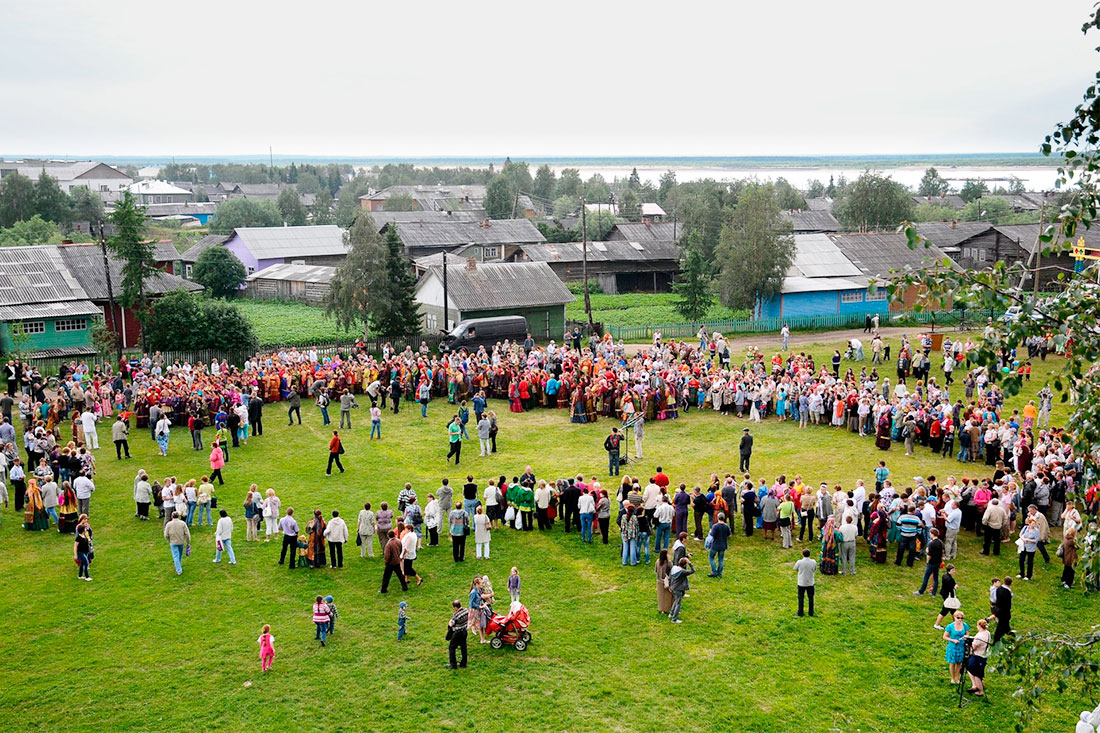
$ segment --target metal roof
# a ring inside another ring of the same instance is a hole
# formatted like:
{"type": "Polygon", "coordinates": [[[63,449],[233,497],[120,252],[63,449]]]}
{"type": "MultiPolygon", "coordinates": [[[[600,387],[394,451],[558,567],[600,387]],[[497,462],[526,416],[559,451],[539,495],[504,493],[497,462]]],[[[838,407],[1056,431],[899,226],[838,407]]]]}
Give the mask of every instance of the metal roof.
{"type": "Polygon", "coordinates": [[[398,222],[394,224],[404,245],[408,248],[425,247],[445,248],[473,243],[480,244],[518,244],[544,242],[545,238],[529,219],[502,219],[489,220],[485,223],[466,221],[434,221],[398,222]]]}
{"type": "Polygon", "coordinates": [[[158,180],[144,180],[133,183],[129,188],[129,191],[134,194],[157,195],[191,195],[191,191],[177,187],[167,182],[158,180]]]}
{"type": "Polygon", "coordinates": [[[417,210],[415,211],[377,211],[369,213],[379,232],[393,222],[447,221],[475,221],[474,215],[468,212],[462,211],[449,212],[445,211],[425,211],[417,210]]]}
{"type": "Polygon", "coordinates": [[[795,247],[795,256],[791,266],[786,273],[788,277],[820,278],[861,276],[861,270],[854,264],[849,259],[826,234],[794,235],[795,247]]]}
{"type": "MultiPolygon", "coordinates": [[[[477,263],[475,267],[448,267],[448,298],[455,307],[461,311],[532,307],[567,304],[575,299],[573,295],[545,262],[525,262],[521,263],[477,263]]],[[[430,267],[419,288],[432,276],[442,281],[442,267],[430,267]]]]}
{"type": "Polygon", "coordinates": [[[683,234],[684,227],[682,223],[662,221],[649,223],[616,223],[609,232],[606,238],[644,243],[663,241],[668,242],[674,241],[678,236],[683,234]]]}
{"type": "Polygon", "coordinates": [[[239,238],[241,242],[256,259],[291,259],[297,257],[329,256],[346,255],[347,249],[345,245],[341,228],[333,225],[313,226],[265,227],[241,227],[234,230],[233,237],[239,238]]]}
{"type": "Polygon", "coordinates": [[[31,161],[9,162],[0,162],[0,169],[17,171],[22,175],[34,179],[38,178],[42,170],[46,170],[48,175],[56,180],[66,182],[75,180],[83,177],[94,178],[114,178],[131,180],[128,176],[112,166],[100,162],[90,161],[45,161],[37,162],[31,161]],[[93,171],[97,171],[96,176],[87,176],[93,171]],[[95,170],[102,166],[103,170],[95,170]]]}
{"type": "MultiPolygon", "coordinates": [[[[999,225],[994,228],[1022,248],[1029,255],[1036,244],[1039,233],[1039,223],[1031,224],[1007,225],[999,225]]],[[[1100,229],[1088,229],[1080,228],[1074,237],[1074,241],[1083,235],[1089,248],[1100,249],[1100,229]]],[[[1049,246],[1045,243],[1039,242],[1040,250],[1049,246]]],[[[1068,257],[1069,252],[1062,252],[1061,254],[1068,257]]]]}
{"type": "Polygon", "coordinates": [[[90,315],[102,313],[101,309],[88,300],[67,301],[0,306],[0,321],[32,320],[46,318],[56,318],[70,316],[90,315]]]}
{"type": "Polygon", "coordinates": [[[215,246],[222,246],[231,237],[228,235],[207,234],[200,239],[197,243],[182,253],[179,258],[182,262],[192,263],[196,262],[199,255],[205,250],[215,246]]]}
{"type": "MultiPolygon", "coordinates": [[[[609,261],[666,260],[678,262],[680,254],[679,248],[674,242],[630,242],[623,240],[611,240],[600,242],[588,242],[588,260],[593,261],[609,261]]],[[[583,242],[571,243],[542,243],[522,245],[520,249],[527,260],[552,263],[559,262],[580,262],[583,258],[583,242]]]]}
{"type": "Polygon", "coordinates": [[[816,198],[807,198],[805,199],[807,206],[810,211],[830,211],[834,199],[827,197],[818,197],[816,198]]]}
{"type": "MultiPolygon", "coordinates": [[[[63,262],[91,300],[106,300],[108,296],[106,280],[103,275],[103,262],[101,249],[96,244],[70,244],[56,247],[63,262]]],[[[194,292],[201,291],[203,286],[159,270],[145,279],[144,285],[145,293],[152,295],[160,295],[179,290],[194,292]]],[[[113,289],[116,298],[122,289],[122,262],[109,253],[108,260],[113,289]]]]}
{"type": "Polygon", "coordinates": [[[251,282],[257,280],[273,280],[328,284],[332,281],[337,268],[328,266],[294,264],[286,263],[281,263],[267,267],[248,276],[247,281],[251,282]]]}
{"type": "Polygon", "coordinates": [[[925,222],[917,224],[917,229],[921,236],[941,248],[953,248],[972,238],[989,232],[993,229],[993,225],[985,222],[925,222]]]}
{"type": "Polygon", "coordinates": [[[156,218],[179,215],[188,215],[193,216],[204,215],[214,215],[217,202],[185,202],[181,203],[144,204],[146,218],[156,218]]]}
{"type": "Polygon", "coordinates": [[[852,279],[828,277],[815,277],[789,276],[784,279],[782,293],[813,292],[821,292],[843,290],[866,290],[868,286],[867,278],[852,279]]]}
{"type": "Polygon", "coordinates": [[[959,269],[958,265],[948,259],[946,254],[934,244],[924,247],[909,248],[907,239],[904,233],[868,233],[866,234],[834,234],[824,235],[831,239],[851,262],[856,265],[864,276],[884,280],[892,278],[891,271],[903,272],[942,266],[945,259],[951,269],[959,269]]]}
{"type": "Polygon", "coordinates": [[[86,301],[88,296],[78,280],[69,272],[56,246],[39,245],[31,246],[0,247],[0,307],[21,306],[40,303],[59,303],[67,301],[86,301]]]}
{"type": "Polygon", "coordinates": [[[781,216],[787,221],[791,222],[793,232],[835,232],[841,229],[840,223],[827,211],[795,210],[782,212],[781,216]]]}
{"type": "Polygon", "coordinates": [[[664,216],[667,214],[660,205],[656,203],[642,203],[642,208],[641,212],[643,217],[658,216],[664,216]]]}
{"type": "Polygon", "coordinates": [[[35,351],[29,354],[29,359],[45,359],[65,357],[86,356],[98,354],[96,347],[82,346],[48,348],[35,351]]]}
{"type": "Polygon", "coordinates": [[[485,198],[488,186],[472,184],[465,185],[393,185],[371,194],[364,195],[359,199],[377,201],[384,200],[395,195],[407,195],[416,200],[460,199],[467,198],[481,200],[485,198]]]}

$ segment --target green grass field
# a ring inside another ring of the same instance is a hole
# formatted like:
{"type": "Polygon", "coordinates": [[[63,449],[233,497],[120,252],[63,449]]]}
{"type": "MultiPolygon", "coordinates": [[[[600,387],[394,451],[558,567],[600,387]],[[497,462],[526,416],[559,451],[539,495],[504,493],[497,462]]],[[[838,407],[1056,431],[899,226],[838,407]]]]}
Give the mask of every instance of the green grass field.
{"type": "MultiPolygon", "coordinates": [[[[577,534],[496,531],[490,561],[476,561],[471,540],[466,563],[455,565],[446,546],[422,551],[416,565],[427,582],[405,594],[378,595],[381,561],[360,559],[350,543],[344,570],[295,570],[277,566],[278,544],[245,544],[242,502],[250,481],[273,489],[301,514],[338,508],[351,524],[364,500],[392,502],[407,479],[423,498],[446,475],[455,483],[469,471],[479,480],[520,473],[529,462],[540,477],[607,473],[602,441],[613,422],[571,426],[564,410],[513,415],[500,403],[500,454],[480,459],[467,443],[461,470],[444,463],[446,402],[434,401],[425,420],[410,406],[383,419],[384,440],[368,443],[364,409],[355,412],[355,429],[345,434],[347,474],[324,478],[328,434],[314,408],[303,408],[306,425],[287,428],[279,404],[265,407],[265,434],[232,453],[218,500],[236,519],[237,566],[213,565],[213,528],[193,528],[193,553],[177,578],[158,522],[133,519],[132,479],[139,467],[156,476],[198,477],[208,466],[205,453],[192,452],[186,430],[174,430],[168,458],[158,458],[146,431],[133,431],[133,461],[116,462],[105,438],[92,506],[96,551],[91,584],[77,581],[70,537],[24,531],[14,510],[5,509],[0,530],[0,614],[5,620],[0,649],[10,673],[0,692],[5,719],[50,730],[632,730],[873,731],[926,730],[1004,731],[1010,729],[1014,707],[1007,681],[988,675],[988,702],[957,710],[939,633],[932,630],[939,599],[917,598],[921,570],[872,565],[861,542],[856,577],[818,577],[818,618],[795,618],[794,550],[736,533],[721,582],[706,578],[705,551],[697,543],[697,570],[679,627],[656,615],[653,566],[621,567],[615,537],[609,546],[580,544],[577,534]],[[521,571],[535,639],[526,653],[472,644],[469,670],[447,670],[444,630],[452,598],[465,598],[472,575],[488,573],[500,595],[513,564],[521,571]],[[327,649],[317,648],[309,612],[312,597],[333,593],[342,614],[327,649]],[[277,650],[273,673],[260,675],[256,640],[264,622],[272,624],[277,650]],[[397,602],[410,602],[409,637],[395,641],[397,602]]],[[[900,486],[914,474],[983,474],[983,467],[932,457],[926,449],[909,459],[896,446],[883,455],[866,439],[825,428],[802,430],[771,420],[755,428],[754,476],[800,473],[810,482],[869,479],[876,461],[884,456],[900,486]]],[[[674,480],[692,484],[734,468],[741,422],[695,410],[680,420],[647,425],[646,460],[626,470],[647,476],[659,461],[674,480]]],[[[1096,620],[1095,601],[1058,586],[1060,565],[1038,567],[1035,582],[1016,585],[1016,628],[1085,629],[1096,620]]],[[[974,538],[964,539],[958,564],[959,595],[970,622],[986,611],[989,577],[1016,572],[1011,544],[1000,558],[980,557],[974,538]]],[[[1043,730],[1069,730],[1082,704],[1070,694],[1051,698],[1043,730]]],[[[1033,392],[1054,363],[1047,362],[1032,382],[1033,392]]],[[[820,357],[832,352],[831,344],[813,348],[820,357]]]]}
{"type": "MultiPolygon", "coordinates": [[[[682,323],[686,320],[676,309],[675,304],[678,297],[672,293],[627,293],[614,295],[604,294],[589,294],[593,313],[593,319],[608,326],[632,326],[668,323],[682,323]]],[[[711,307],[703,321],[715,321],[749,317],[748,310],[733,310],[716,303],[711,307]]],[[[576,295],[576,300],[567,306],[567,319],[586,321],[583,295],[576,295]]]]}

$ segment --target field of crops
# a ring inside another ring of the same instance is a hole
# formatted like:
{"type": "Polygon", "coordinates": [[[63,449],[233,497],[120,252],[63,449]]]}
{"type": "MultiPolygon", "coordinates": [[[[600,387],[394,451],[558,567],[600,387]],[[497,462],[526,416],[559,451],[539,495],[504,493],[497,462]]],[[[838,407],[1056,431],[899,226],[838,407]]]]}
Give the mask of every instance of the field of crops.
{"type": "MultiPolygon", "coordinates": [[[[606,325],[627,326],[681,323],[686,320],[677,311],[675,307],[676,295],[669,293],[651,294],[643,293],[632,293],[618,295],[594,294],[590,296],[594,320],[602,322],[606,325]]],[[[747,310],[736,311],[716,304],[711,307],[705,320],[712,321],[750,317],[747,310]]],[[[578,295],[575,301],[567,306],[567,318],[574,320],[585,320],[583,296],[578,295]]]]}
{"type": "Polygon", "coordinates": [[[300,303],[241,299],[234,302],[252,325],[261,345],[305,345],[326,342],[351,340],[363,334],[359,331],[339,329],[334,321],[325,317],[324,309],[300,303]]]}

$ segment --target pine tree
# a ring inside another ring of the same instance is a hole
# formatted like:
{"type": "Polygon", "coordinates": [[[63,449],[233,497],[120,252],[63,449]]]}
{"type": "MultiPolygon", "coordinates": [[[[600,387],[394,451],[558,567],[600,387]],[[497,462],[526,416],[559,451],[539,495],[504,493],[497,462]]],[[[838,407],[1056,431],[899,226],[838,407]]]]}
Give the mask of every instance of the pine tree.
{"type": "Polygon", "coordinates": [[[122,263],[122,276],[121,291],[118,295],[120,303],[127,308],[132,308],[141,315],[145,309],[144,280],[157,272],[154,259],[155,247],[154,242],[145,238],[145,209],[137,204],[133,196],[129,191],[125,191],[109,218],[115,227],[116,234],[108,240],[108,247],[122,263]]]}
{"type": "Polygon", "coordinates": [[[386,248],[386,278],[380,285],[385,291],[380,298],[376,298],[371,311],[371,323],[375,333],[387,336],[401,336],[416,335],[420,333],[420,317],[415,299],[416,280],[409,270],[409,264],[404,255],[404,246],[395,228],[391,227],[387,229],[384,241],[386,248]]]}

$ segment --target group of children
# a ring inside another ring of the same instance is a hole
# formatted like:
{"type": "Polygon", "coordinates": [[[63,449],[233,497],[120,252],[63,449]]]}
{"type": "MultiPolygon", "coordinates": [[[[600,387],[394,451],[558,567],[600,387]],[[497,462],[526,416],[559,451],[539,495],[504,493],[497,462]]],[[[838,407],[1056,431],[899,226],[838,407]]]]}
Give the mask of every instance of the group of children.
{"type": "MultiPolygon", "coordinates": [[[[317,595],[312,608],[312,619],[316,626],[315,640],[319,640],[322,647],[326,645],[327,637],[334,632],[335,620],[339,614],[332,595],[323,596],[317,595]]],[[[270,671],[275,654],[274,645],[275,638],[271,633],[270,624],[264,624],[261,634],[257,641],[260,647],[259,655],[262,672],[270,671]]],[[[407,601],[401,601],[398,605],[397,630],[397,640],[403,640],[407,634],[408,612],[409,607],[407,601]]],[[[511,602],[519,601],[521,582],[517,567],[512,567],[507,584],[511,602]]]]}

